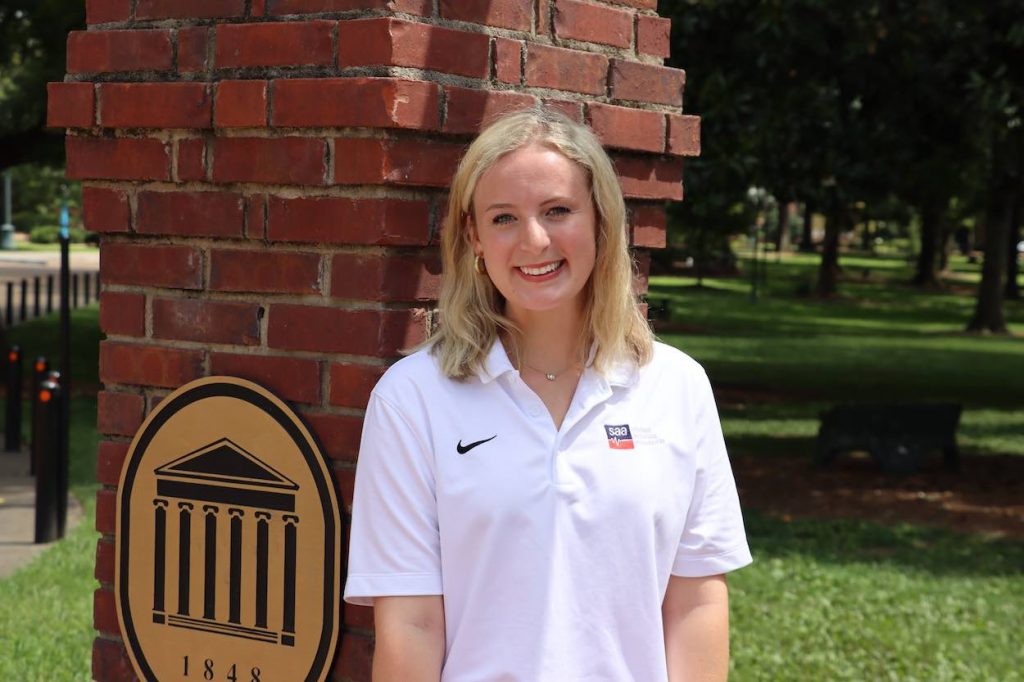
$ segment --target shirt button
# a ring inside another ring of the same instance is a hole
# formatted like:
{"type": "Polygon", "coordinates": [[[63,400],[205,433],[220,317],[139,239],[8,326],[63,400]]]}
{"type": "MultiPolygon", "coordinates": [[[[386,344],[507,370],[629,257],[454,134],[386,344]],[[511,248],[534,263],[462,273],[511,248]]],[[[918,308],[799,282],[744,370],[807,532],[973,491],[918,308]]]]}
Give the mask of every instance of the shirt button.
{"type": "Polygon", "coordinates": [[[540,408],[536,407],[531,407],[529,411],[529,414],[533,417],[539,417],[541,413],[541,412],[540,408]]]}

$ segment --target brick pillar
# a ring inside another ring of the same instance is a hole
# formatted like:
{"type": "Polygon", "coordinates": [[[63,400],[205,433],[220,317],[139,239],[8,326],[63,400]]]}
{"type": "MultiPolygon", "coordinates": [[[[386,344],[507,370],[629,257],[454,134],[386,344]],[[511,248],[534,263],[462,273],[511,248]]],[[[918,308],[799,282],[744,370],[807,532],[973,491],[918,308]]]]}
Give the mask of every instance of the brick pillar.
{"type": "MultiPolygon", "coordinates": [[[[49,125],[67,128],[67,176],[82,181],[85,227],[101,233],[101,375],[97,524],[102,537],[97,546],[93,675],[103,682],[133,677],[118,629],[112,589],[115,493],[129,440],[147,412],[176,386],[203,375],[227,374],[259,381],[296,407],[316,432],[332,461],[344,508],[349,511],[361,416],[371,387],[398,350],[425,338],[438,285],[437,229],[444,211],[445,189],[462,150],[487,115],[543,100],[592,125],[612,152],[630,208],[630,227],[645,289],[649,249],[665,246],[664,201],[682,199],[682,157],[699,153],[699,118],[681,115],[684,72],[661,66],[668,53],[669,21],[656,15],[656,0],[211,0],[87,0],[89,29],[69,35],[66,81],[49,85],[49,125]]],[[[345,626],[332,678],[369,680],[372,610],[345,606],[345,626]]]]}

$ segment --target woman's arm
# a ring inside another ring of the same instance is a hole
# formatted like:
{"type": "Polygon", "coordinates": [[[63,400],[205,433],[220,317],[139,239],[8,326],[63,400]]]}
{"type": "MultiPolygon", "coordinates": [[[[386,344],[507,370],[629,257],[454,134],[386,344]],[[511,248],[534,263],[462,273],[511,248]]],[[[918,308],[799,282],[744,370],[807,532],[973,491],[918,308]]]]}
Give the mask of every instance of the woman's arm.
{"type": "Polygon", "coordinates": [[[439,595],[425,596],[375,597],[374,602],[375,642],[372,676],[373,682],[439,682],[446,645],[443,597],[439,595]]]}
{"type": "Polygon", "coordinates": [[[671,575],[662,607],[669,682],[724,682],[728,675],[729,649],[729,628],[728,595],[725,575],[692,578],[671,575]]]}

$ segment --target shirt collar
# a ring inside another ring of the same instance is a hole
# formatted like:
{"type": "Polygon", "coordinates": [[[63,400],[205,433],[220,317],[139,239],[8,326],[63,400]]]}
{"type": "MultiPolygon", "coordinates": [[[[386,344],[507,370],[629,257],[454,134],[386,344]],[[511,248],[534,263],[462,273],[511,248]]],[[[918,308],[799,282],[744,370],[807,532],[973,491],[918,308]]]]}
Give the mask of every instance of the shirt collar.
{"type": "MultiPolygon", "coordinates": [[[[516,371],[507,354],[500,337],[496,337],[478,373],[481,382],[487,384],[505,374],[516,371]]],[[[610,386],[630,386],[637,382],[638,370],[635,363],[625,360],[614,361],[603,375],[598,375],[599,380],[606,382],[610,386]]],[[[585,374],[594,372],[593,363],[596,353],[596,346],[592,346],[588,358],[585,374]]]]}

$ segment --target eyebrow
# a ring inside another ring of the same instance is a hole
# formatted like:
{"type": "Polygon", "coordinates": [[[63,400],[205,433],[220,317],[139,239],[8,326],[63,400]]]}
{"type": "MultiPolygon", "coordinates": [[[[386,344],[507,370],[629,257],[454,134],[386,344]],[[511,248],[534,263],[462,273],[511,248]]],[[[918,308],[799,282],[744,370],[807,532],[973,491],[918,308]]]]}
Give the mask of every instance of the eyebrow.
{"type": "MultiPolygon", "coordinates": [[[[561,196],[558,196],[547,199],[541,203],[542,206],[553,203],[565,203],[572,202],[572,198],[561,196]]],[[[487,212],[497,209],[508,208],[515,208],[514,204],[502,203],[496,203],[488,206],[484,211],[487,212]]]]}

